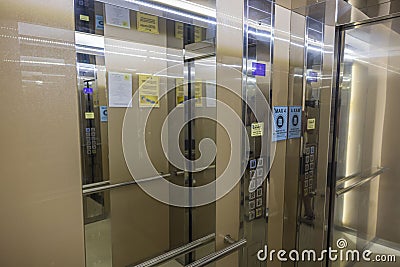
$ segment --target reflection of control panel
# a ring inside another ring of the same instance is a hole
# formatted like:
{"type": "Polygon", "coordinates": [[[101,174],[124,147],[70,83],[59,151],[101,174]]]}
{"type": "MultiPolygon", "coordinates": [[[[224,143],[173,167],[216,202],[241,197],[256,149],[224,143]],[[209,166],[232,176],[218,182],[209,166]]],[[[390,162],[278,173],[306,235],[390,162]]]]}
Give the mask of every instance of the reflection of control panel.
{"type": "Polygon", "coordinates": [[[97,153],[97,148],[96,133],[96,129],[94,128],[86,128],[86,151],[88,155],[95,154],[97,153]]]}
{"type": "Polygon", "coordinates": [[[248,176],[248,186],[246,187],[248,190],[248,198],[246,198],[247,202],[246,209],[246,216],[249,221],[263,217],[264,211],[264,194],[263,181],[265,174],[265,166],[263,157],[257,159],[253,159],[249,161],[248,176]]]}
{"type": "Polygon", "coordinates": [[[80,92],[80,100],[82,139],[82,156],[83,178],[83,184],[89,184],[103,181],[102,160],[101,145],[100,122],[99,114],[100,114],[98,103],[98,90],[95,85],[96,80],[88,77],[82,78],[84,86],[80,92]]]}
{"type": "Polygon", "coordinates": [[[314,179],[316,171],[316,145],[308,145],[305,147],[304,154],[304,167],[303,165],[304,171],[304,185],[303,183],[304,196],[306,196],[314,192],[314,179]]]}

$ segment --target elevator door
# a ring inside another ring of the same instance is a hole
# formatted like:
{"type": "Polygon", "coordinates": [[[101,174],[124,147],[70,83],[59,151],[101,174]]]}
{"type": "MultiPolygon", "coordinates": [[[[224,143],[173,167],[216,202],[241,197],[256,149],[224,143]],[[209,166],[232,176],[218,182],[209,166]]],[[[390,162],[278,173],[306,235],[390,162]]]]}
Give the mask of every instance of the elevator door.
{"type": "Polygon", "coordinates": [[[336,110],[334,156],[335,162],[333,170],[333,198],[334,203],[331,227],[331,246],[339,251],[345,252],[343,259],[331,260],[331,266],[378,266],[377,261],[386,261],[385,266],[398,266],[400,252],[400,210],[398,206],[400,199],[399,191],[400,187],[400,166],[398,162],[400,147],[398,139],[400,105],[398,103],[400,96],[398,85],[400,81],[400,17],[387,20],[370,23],[355,27],[351,25],[342,27],[339,33],[341,45],[340,72],[338,79],[338,90],[336,110]],[[351,256],[347,257],[351,250],[363,251],[372,250],[371,262],[367,262],[361,257],[359,261],[351,256]],[[391,262],[396,259],[392,255],[397,255],[397,263],[391,262]]]}

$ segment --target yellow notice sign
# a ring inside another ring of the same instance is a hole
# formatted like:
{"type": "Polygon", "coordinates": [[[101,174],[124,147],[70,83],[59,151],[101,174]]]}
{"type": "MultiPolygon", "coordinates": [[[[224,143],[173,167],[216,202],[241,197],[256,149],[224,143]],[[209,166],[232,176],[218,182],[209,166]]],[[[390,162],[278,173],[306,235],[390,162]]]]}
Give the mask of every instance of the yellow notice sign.
{"type": "Polygon", "coordinates": [[[82,15],[81,13],[80,18],[81,21],[85,21],[89,22],[90,21],[90,17],[86,15],[82,15]]]}
{"type": "Polygon", "coordinates": [[[157,77],[149,75],[139,75],[139,106],[142,107],[159,107],[159,77],[157,77]]]}
{"type": "Polygon", "coordinates": [[[196,43],[199,42],[203,41],[203,28],[199,27],[196,26],[195,29],[195,41],[196,43]]]}
{"type": "Polygon", "coordinates": [[[314,130],[316,127],[316,119],[314,118],[310,119],[308,119],[307,122],[307,130],[314,130]]]}
{"type": "Polygon", "coordinates": [[[85,119],[88,119],[86,120],[90,119],[94,119],[95,118],[95,114],[92,112],[85,112],[85,119]]]}
{"type": "Polygon", "coordinates": [[[176,106],[180,105],[184,102],[185,98],[184,93],[184,89],[183,82],[184,82],[183,78],[178,78],[175,80],[176,96],[176,106]]]}
{"type": "Polygon", "coordinates": [[[157,16],[151,15],[146,14],[138,12],[137,15],[137,27],[138,31],[143,32],[155,34],[159,34],[159,21],[157,16]]]}
{"type": "Polygon", "coordinates": [[[195,86],[195,95],[196,103],[196,107],[202,107],[203,103],[202,105],[202,99],[201,99],[202,97],[203,85],[201,81],[196,81],[195,86]]]}
{"type": "Polygon", "coordinates": [[[251,126],[251,137],[254,137],[263,136],[264,132],[264,122],[259,122],[261,123],[252,123],[251,126]]]}
{"type": "Polygon", "coordinates": [[[179,39],[183,39],[183,33],[184,35],[183,30],[184,26],[183,23],[179,22],[175,22],[175,38],[179,39]]]}

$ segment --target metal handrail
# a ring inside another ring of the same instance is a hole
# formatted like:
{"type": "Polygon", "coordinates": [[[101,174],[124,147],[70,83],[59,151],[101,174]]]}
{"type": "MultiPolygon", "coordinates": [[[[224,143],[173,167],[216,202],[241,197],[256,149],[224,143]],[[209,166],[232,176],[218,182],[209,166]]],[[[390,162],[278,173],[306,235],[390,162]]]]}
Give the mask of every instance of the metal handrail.
{"type": "Polygon", "coordinates": [[[137,265],[129,265],[126,267],[151,267],[160,264],[178,257],[187,253],[193,250],[214,240],[215,238],[215,233],[214,233],[201,238],[196,240],[192,242],[178,248],[174,249],[156,257],[144,262],[137,265]]]}
{"type": "MultiPolygon", "coordinates": [[[[217,167],[214,165],[210,165],[210,166],[204,169],[197,169],[192,173],[196,173],[198,172],[207,170],[211,169],[215,169],[217,167]]],[[[176,171],[175,174],[177,176],[182,175],[186,172],[184,171],[176,171]]]]}
{"type": "Polygon", "coordinates": [[[376,177],[383,173],[388,169],[386,168],[380,168],[379,170],[366,177],[359,177],[364,179],[351,185],[345,188],[338,190],[337,189],[336,196],[338,196],[342,195],[366,183],[370,181],[376,177]]]}
{"type": "Polygon", "coordinates": [[[208,255],[196,261],[185,266],[186,267],[200,267],[205,266],[208,264],[226,256],[236,251],[242,247],[246,245],[247,241],[246,239],[242,239],[228,246],[221,250],[208,255]]]}
{"type": "Polygon", "coordinates": [[[171,176],[171,174],[165,174],[156,177],[152,177],[138,180],[137,181],[135,180],[124,182],[116,184],[111,184],[106,186],[102,186],[94,188],[86,189],[82,191],[82,193],[84,196],[105,191],[112,189],[136,184],[141,183],[148,182],[156,180],[163,178],[166,178],[171,176]]]}
{"type": "Polygon", "coordinates": [[[360,172],[353,174],[349,176],[343,177],[337,180],[336,185],[337,186],[338,186],[345,183],[346,182],[350,180],[354,179],[358,177],[359,178],[362,173],[360,172]]]}
{"type": "Polygon", "coordinates": [[[94,183],[86,184],[82,186],[82,189],[86,189],[90,188],[97,187],[105,185],[109,185],[110,183],[110,181],[108,180],[106,181],[105,181],[94,183]]]}
{"type": "MultiPolygon", "coordinates": [[[[136,180],[129,181],[116,184],[110,184],[110,180],[101,182],[85,185],[82,186],[83,192],[82,190],[84,196],[87,195],[103,192],[108,190],[117,188],[136,184],[144,182],[147,182],[155,180],[162,178],[167,178],[171,176],[171,174],[167,174],[161,175],[160,173],[160,176],[147,178],[136,181],[136,180]]],[[[196,170],[196,172],[202,171],[210,169],[215,169],[216,165],[210,165],[209,167],[203,170],[196,170]]],[[[175,174],[177,176],[182,175],[186,172],[184,171],[176,171],[175,174]]]]}

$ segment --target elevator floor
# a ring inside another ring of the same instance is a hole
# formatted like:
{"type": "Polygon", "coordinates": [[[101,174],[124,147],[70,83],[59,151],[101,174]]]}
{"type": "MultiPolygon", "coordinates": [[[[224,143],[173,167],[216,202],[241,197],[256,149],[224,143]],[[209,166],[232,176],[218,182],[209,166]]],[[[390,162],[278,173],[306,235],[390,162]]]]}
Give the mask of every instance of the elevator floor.
{"type": "MultiPolygon", "coordinates": [[[[371,242],[368,246],[368,250],[372,251],[373,253],[370,258],[374,258],[375,255],[396,255],[396,262],[358,262],[354,264],[350,263],[346,265],[344,262],[333,266],[348,267],[380,267],[378,266],[387,267],[398,267],[400,262],[400,248],[389,247],[389,245],[380,244],[376,242],[371,242]]],[[[357,237],[355,235],[348,232],[337,231],[337,234],[341,237],[343,237],[351,244],[350,247],[354,247],[356,242],[357,242],[357,238],[360,240],[360,237],[357,237]]],[[[364,239],[362,243],[367,243],[364,239]]]]}
{"type": "MultiPolygon", "coordinates": [[[[85,235],[86,257],[86,267],[112,267],[111,228],[111,224],[109,219],[105,219],[97,222],[85,225],[85,235]]],[[[158,266],[162,267],[183,267],[176,260],[172,260],[158,266]]]]}

